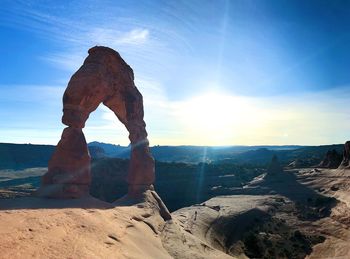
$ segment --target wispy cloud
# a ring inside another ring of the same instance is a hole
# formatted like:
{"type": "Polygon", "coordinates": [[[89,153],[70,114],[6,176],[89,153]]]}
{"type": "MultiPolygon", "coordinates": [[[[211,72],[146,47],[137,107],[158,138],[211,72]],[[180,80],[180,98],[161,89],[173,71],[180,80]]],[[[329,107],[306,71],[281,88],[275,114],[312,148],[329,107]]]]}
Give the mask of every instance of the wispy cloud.
{"type": "MultiPolygon", "coordinates": [[[[38,4],[20,1],[12,5],[10,11],[0,7],[0,14],[4,14],[0,20],[0,24],[4,23],[34,32],[47,40],[52,42],[59,46],[57,51],[46,54],[40,58],[62,69],[70,71],[74,71],[86,56],[89,48],[96,45],[105,45],[115,49],[132,62],[138,64],[139,68],[152,69],[152,67],[162,68],[167,62],[163,55],[175,55],[170,47],[163,39],[168,39],[175,43],[182,41],[179,35],[174,35],[174,31],[162,29],[159,25],[142,20],[140,22],[137,17],[130,18],[124,13],[124,9],[115,8],[110,12],[102,12],[97,9],[91,9],[86,5],[77,5],[70,11],[69,15],[62,15],[54,9],[47,10],[38,4]],[[162,57],[163,63],[159,64],[160,57],[162,57]],[[9,23],[8,18],[16,23],[9,23]],[[145,65],[152,62],[153,66],[145,65]]],[[[63,4],[62,12],[67,11],[63,4]]]]}
{"type": "Polygon", "coordinates": [[[130,31],[123,36],[118,39],[117,38],[116,44],[141,44],[146,42],[149,37],[149,30],[145,29],[134,29],[130,31]]]}
{"type": "Polygon", "coordinates": [[[82,34],[86,34],[80,38],[85,38],[85,40],[95,42],[100,45],[118,46],[119,45],[136,45],[145,44],[149,39],[150,33],[148,29],[138,28],[132,29],[128,31],[121,31],[113,29],[107,28],[98,27],[82,34]]]}
{"type": "Polygon", "coordinates": [[[74,71],[80,66],[87,55],[87,50],[91,47],[97,45],[102,45],[111,47],[117,49],[118,51],[130,53],[132,57],[136,53],[141,53],[143,50],[146,55],[149,51],[150,34],[149,30],[140,28],[133,29],[129,31],[124,32],[106,28],[92,28],[90,31],[78,32],[74,35],[75,39],[73,42],[70,42],[68,47],[61,51],[47,54],[41,57],[40,58],[62,69],[69,71],[74,71]]]}

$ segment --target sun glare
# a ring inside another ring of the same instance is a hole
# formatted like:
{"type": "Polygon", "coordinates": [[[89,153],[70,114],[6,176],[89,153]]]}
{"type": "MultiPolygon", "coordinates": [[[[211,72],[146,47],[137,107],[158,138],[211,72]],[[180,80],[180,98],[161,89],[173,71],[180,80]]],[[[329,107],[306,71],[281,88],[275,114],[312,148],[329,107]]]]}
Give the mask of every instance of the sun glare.
{"type": "Polygon", "coordinates": [[[223,93],[206,93],[184,102],[182,105],[181,117],[185,127],[196,139],[201,141],[202,143],[214,145],[222,145],[226,143],[231,143],[239,135],[243,125],[245,127],[254,122],[254,107],[247,98],[221,94],[223,93]]]}

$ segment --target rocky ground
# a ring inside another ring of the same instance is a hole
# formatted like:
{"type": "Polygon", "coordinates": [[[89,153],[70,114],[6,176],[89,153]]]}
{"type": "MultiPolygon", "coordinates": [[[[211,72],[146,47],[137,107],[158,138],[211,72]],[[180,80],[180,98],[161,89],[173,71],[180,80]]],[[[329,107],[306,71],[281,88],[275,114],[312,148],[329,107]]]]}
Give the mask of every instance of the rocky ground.
{"type": "Polygon", "coordinates": [[[350,170],[304,168],[286,171],[274,177],[266,175],[237,190],[237,195],[223,196],[216,197],[200,204],[178,210],[172,213],[172,219],[164,219],[161,215],[158,203],[148,194],[144,203],[124,205],[120,203],[110,204],[91,198],[67,201],[43,199],[28,197],[0,200],[0,258],[48,258],[96,258],[306,258],[350,258],[350,195],[350,170]]]}
{"type": "Polygon", "coordinates": [[[38,188],[36,188],[40,183],[40,179],[43,174],[48,170],[44,166],[39,168],[30,168],[19,170],[0,170],[0,199],[9,198],[23,197],[28,196],[38,188]]]}
{"type": "Polygon", "coordinates": [[[324,237],[302,227],[303,223],[295,215],[297,211],[291,202],[277,195],[273,196],[242,196],[239,195],[214,198],[200,205],[182,209],[174,213],[176,218],[180,221],[183,228],[204,240],[217,249],[233,256],[241,258],[303,258],[312,251],[313,245],[324,241],[324,237]]]}
{"type": "Polygon", "coordinates": [[[68,200],[55,200],[27,197],[12,199],[4,199],[0,201],[0,258],[175,258],[232,258],[227,255],[209,246],[199,239],[183,230],[179,225],[177,220],[165,219],[161,216],[162,211],[154,197],[148,192],[143,203],[136,203],[125,205],[125,199],[120,203],[110,204],[90,197],[82,199],[68,200]]]}
{"type": "Polygon", "coordinates": [[[258,178],[241,190],[236,190],[237,195],[231,196],[220,196],[209,200],[201,204],[181,209],[172,213],[186,231],[198,237],[215,248],[228,254],[241,258],[350,258],[350,209],[349,205],[350,179],[350,170],[322,169],[313,169],[307,168],[298,170],[290,170],[273,177],[268,175],[258,178]]]}
{"type": "Polygon", "coordinates": [[[337,204],[332,209],[330,215],[315,222],[316,229],[325,236],[326,240],[323,242],[313,247],[313,251],[309,257],[310,258],[350,258],[350,170],[330,169],[312,169],[314,170],[304,169],[299,171],[297,179],[311,189],[316,190],[320,193],[326,196],[337,198],[337,204]]]}

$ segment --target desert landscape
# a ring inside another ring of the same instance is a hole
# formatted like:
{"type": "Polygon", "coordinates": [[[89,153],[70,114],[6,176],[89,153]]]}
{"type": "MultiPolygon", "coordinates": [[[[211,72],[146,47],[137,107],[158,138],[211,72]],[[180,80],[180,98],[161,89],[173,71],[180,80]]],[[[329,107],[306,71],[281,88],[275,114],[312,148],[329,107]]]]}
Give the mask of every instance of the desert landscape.
{"type": "Polygon", "coordinates": [[[0,258],[9,259],[35,258],[206,259],[218,258],[295,259],[350,259],[350,165],[349,82],[350,38],[348,34],[350,1],[241,1],[237,0],[199,1],[78,1],[4,1],[0,8],[0,29],[2,40],[0,85],[0,258]]]}
{"type": "MultiPolygon", "coordinates": [[[[343,163],[336,169],[320,167],[298,168],[282,167],[276,159],[259,175],[246,182],[243,186],[218,190],[218,186],[206,186],[209,196],[201,197],[200,203],[195,203],[191,196],[183,195],[180,199],[187,199],[191,206],[182,207],[169,214],[163,203],[153,196],[151,191],[145,191],[142,202],[128,199],[122,197],[113,202],[107,202],[105,192],[100,197],[98,191],[91,190],[96,199],[91,196],[69,200],[57,200],[32,197],[29,192],[36,188],[35,182],[30,182],[32,176],[25,178],[17,178],[17,185],[5,187],[6,180],[2,180],[1,196],[8,198],[0,200],[1,244],[3,258],[44,257],[49,254],[51,258],[72,258],[76,257],[101,258],[274,258],[348,258],[350,254],[349,237],[350,233],[349,224],[349,191],[350,181],[348,165],[349,153],[344,152],[343,163]]],[[[125,175],[128,161],[111,159],[109,166],[105,157],[103,165],[113,169],[97,181],[105,181],[94,184],[94,176],[92,186],[107,184],[113,179],[115,187],[107,189],[112,191],[116,189],[127,191],[127,183],[121,181],[125,175]],[[118,161],[119,173],[116,165],[118,161]]],[[[160,194],[170,206],[183,206],[173,196],[182,195],[167,189],[160,194]]],[[[23,174],[45,174],[44,168],[19,171],[23,174]]],[[[227,179],[214,181],[210,179],[211,184],[224,184],[227,179]]],[[[155,185],[157,190],[161,191],[163,182],[155,185]]]]}

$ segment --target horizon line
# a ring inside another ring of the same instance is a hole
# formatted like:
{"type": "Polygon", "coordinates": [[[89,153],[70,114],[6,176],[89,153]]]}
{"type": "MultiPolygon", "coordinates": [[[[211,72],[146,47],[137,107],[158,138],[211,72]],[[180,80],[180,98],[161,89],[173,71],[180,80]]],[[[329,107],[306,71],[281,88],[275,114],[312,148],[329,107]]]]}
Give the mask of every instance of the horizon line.
{"type": "MultiPolygon", "coordinates": [[[[176,145],[158,144],[150,146],[151,147],[215,147],[267,147],[294,147],[307,147],[322,146],[343,145],[344,145],[345,141],[344,143],[340,143],[322,144],[317,145],[289,144],[268,144],[246,145],[239,144],[235,145],[200,145],[184,144],[176,145]]],[[[0,142],[0,144],[4,144],[25,145],[36,145],[53,146],[57,146],[58,143],[56,144],[31,143],[20,143],[4,142],[0,142]]],[[[126,146],[125,145],[109,143],[96,141],[91,141],[93,142],[88,142],[87,145],[88,145],[95,142],[102,144],[104,144],[118,146],[127,148],[130,144],[126,146]]]]}

